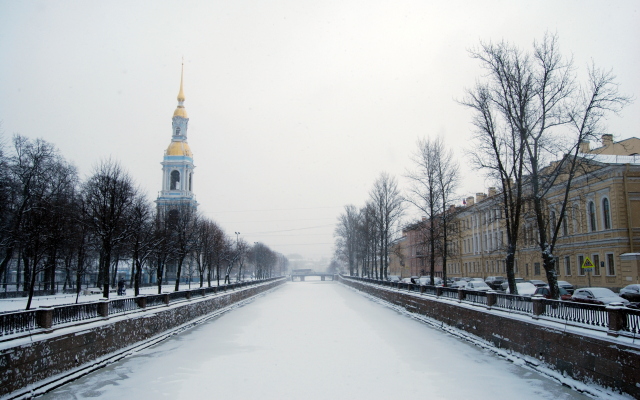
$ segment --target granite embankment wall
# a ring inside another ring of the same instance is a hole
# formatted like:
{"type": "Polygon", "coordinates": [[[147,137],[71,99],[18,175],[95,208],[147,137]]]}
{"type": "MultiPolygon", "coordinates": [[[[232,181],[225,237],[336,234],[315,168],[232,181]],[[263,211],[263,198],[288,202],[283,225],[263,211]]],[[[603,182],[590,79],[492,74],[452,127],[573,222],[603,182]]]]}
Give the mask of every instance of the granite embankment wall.
{"type": "Polygon", "coordinates": [[[532,359],[539,360],[540,364],[563,375],[588,384],[594,383],[602,387],[625,393],[640,399],[640,345],[627,344],[619,339],[579,333],[579,329],[571,331],[524,319],[489,311],[484,307],[463,306],[451,301],[443,301],[402,291],[364,283],[355,280],[340,278],[340,282],[368,294],[404,308],[411,312],[419,314],[469,333],[507,352],[515,352],[532,359]]]}
{"type": "Polygon", "coordinates": [[[120,358],[133,349],[163,337],[169,332],[194,324],[199,320],[217,311],[263,292],[270,290],[286,282],[285,278],[258,285],[205,297],[194,298],[165,306],[156,307],[87,323],[66,325],[47,332],[2,343],[0,347],[0,398],[5,399],[28,397],[31,391],[40,392],[46,387],[54,387],[57,382],[65,382],[72,376],[77,376],[95,369],[97,365],[120,358]]]}

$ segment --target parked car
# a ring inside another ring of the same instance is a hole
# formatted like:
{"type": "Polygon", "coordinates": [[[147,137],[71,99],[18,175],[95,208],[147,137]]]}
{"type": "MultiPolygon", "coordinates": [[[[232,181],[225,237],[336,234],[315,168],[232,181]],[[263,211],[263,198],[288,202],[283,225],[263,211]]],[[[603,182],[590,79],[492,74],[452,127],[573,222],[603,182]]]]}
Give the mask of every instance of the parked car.
{"type": "Polygon", "coordinates": [[[395,275],[389,275],[387,279],[388,281],[393,282],[398,282],[400,281],[400,277],[395,275]]]}
{"type": "MultiPolygon", "coordinates": [[[[537,287],[536,292],[535,290],[534,295],[543,295],[546,299],[551,299],[551,294],[549,286],[546,286],[542,287],[537,287]]],[[[559,286],[560,298],[561,300],[570,301],[572,298],[571,294],[565,289],[559,286]]]]}
{"type": "Polygon", "coordinates": [[[499,289],[501,284],[505,281],[505,278],[501,276],[490,276],[485,279],[485,283],[495,290],[499,289]]]}
{"type": "Polygon", "coordinates": [[[601,287],[592,287],[588,288],[576,289],[571,297],[573,301],[592,304],[603,304],[605,305],[616,302],[628,305],[629,301],[619,296],[609,289],[601,287]]]}
{"type": "MultiPolygon", "coordinates": [[[[516,283],[516,287],[518,292],[518,295],[523,296],[532,296],[535,292],[537,288],[536,286],[529,282],[519,282],[521,283],[516,283]]],[[[506,292],[506,293],[510,294],[510,290],[508,288],[506,292]]]]}
{"type": "Polygon", "coordinates": [[[459,280],[453,283],[452,283],[450,287],[453,288],[457,289],[461,288],[465,288],[466,286],[469,282],[465,280],[459,280]]]}
{"type": "MultiPolygon", "coordinates": [[[[431,285],[431,281],[429,276],[422,276],[418,279],[418,283],[421,285],[431,285]]],[[[434,277],[434,285],[437,286],[442,286],[443,282],[442,278],[436,277],[434,277]]]]}
{"type": "Polygon", "coordinates": [[[481,291],[488,291],[492,289],[483,281],[479,281],[475,280],[467,283],[465,287],[466,290],[481,291]]]}
{"type": "Polygon", "coordinates": [[[621,297],[628,300],[632,302],[640,302],[640,284],[631,284],[621,289],[619,292],[620,297],[621,297]]]}
{"type": "Polygon", "coordinates": [[[574,290],[574,286],[568,282],[566,281],[558,281],[558,286],[564,288],[569,294],[573,294],[574,290]]]}
{"type": "Polygon", "coordinates": [[[412,279],[416,279],[411,277],[406,277],[401,280],[402,283],[414,283],[415,281],[416,280],[412,281],[412,279]]]}
{"type": "Polygon", "coordinates": [[[536,286],[537,287],[542,287],[547,286],[549,285],[545,282],[541,280],[530,280],[527,282],[529,282],[536,286]]]}
{"type": "MultiPolygon", "coordinates": [[[[505,291],[507,290],[509,286],[508,285],[508,280],[505,279],[505,280],[501,285],[500,289],[503,291],[505,291]]],[[[515,278],[516,285],[518,283],[524,282],[524,279],[522,278],[515,278]]]]}
{"type": "Polygon", "coordinates": [[[469,278],[469,281],[478,281],[485,282],[482,278],[478,277],[472,277],[474,278],[469,278]]]}

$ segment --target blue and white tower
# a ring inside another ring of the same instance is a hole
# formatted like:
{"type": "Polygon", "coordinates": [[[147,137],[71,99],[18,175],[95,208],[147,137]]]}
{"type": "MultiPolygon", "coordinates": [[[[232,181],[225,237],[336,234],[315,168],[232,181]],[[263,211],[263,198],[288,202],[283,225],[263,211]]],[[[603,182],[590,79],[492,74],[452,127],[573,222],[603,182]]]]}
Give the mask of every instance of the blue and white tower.
{"type": "Polygon", "coordinates": [[[180,88],[177,99],[179,104],[173,114],[172,123],[172,140],[165,153],[162,164],[163,174],[162,189],[156,201],[159,212],[170,213],[174,210],[178,211],[186,206],[192,207],[194,212],[198,205],[193,192],[193,174],[194,170],[193,155],[187,142],[187,135],[189,119],[184,104],[185,98],[183,88],[183,77],[184,65],[182,65],[180,88]]]}

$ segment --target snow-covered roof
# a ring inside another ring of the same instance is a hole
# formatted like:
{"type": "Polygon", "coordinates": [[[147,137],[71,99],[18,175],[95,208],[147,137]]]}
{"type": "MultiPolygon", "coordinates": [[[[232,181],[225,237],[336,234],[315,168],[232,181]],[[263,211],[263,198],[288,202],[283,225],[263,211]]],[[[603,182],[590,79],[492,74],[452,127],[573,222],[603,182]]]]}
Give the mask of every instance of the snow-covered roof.
{"type": "Polygon", "coordinates": [[[585,158],[596,161],[601,163],[610,164],[627,164],[640,165],[640,155],[617,155],[595,154],[585,155],[585,158]]]}

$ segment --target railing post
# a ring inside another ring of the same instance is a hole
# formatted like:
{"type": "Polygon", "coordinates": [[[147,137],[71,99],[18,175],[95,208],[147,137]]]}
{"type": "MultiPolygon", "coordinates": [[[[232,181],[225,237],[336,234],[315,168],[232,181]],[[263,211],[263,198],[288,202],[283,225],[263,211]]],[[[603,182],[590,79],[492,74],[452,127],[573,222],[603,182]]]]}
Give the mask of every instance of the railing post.
{"type": "Polygon", "coordinates": [[[163,302],[166,304],[164,305],[169,305],[170,301],[170,297],[169,293],[164,293],[162,294],[163,296],[163,302]]]}
{"type": "Polygon", "coordinates": [[[619,336],[618,332],[624,329],[626,324],[626,313],[624,308],[621,303],[610,303],[606,308],[608,315],[609,323],[607,335],[615,337],[619,336]]]}
{"type": "Polygon", "coordinates": [[[496,304],[497,298],[496,292],[492,290],[488,290],[490,291],[487,291],[487,307],[489,308],[493,307],[494,304],[496,304]]]}
{"type": "Polygon", "coordinates": [[[146,308],[147,302],[146,295],[140,295],[136,296],[136,302],[138,307],[143,309],[146,308]]]}
{"type": "Polygon", "coordinates": [[[98,303],[98,311],[97,309],[98,315],[99,315],[103,317],[108,317],[109,313],[109,300],[107,299],[101,299],[98,303]]]}
{"type": "Polygon", "coordinates": [[[544,305],[542,301],[545,297],[541,295],[535,295],[533,296],[532,297],[532,318],[535,319],[539,319],[540,315],[542,315],[544,311],[544,305]]]}
{"type": "Polygon", "coordinates": [[[441,297],[443,292],[443,290],[441,286],[437,286],[439,287],[436,287],[436,295],[437,297],[441,297]]]}
{"type": "Polygon", "coordinates": [[[46,329],[51,329],[53,324],[53,307],[49,306],[40,306],[36,311],[36,321],[39,327],[46,329]]]}
{"type": "Polygon", "coordinates": [[[426,287],[424,285],[420,285],[420,293],[422,294],[426,293],[425,292],[426,287]]]}
{"type": "Polygon", "coordinates": [[[460,288],[458,288],[458,302],[462,302],[465,298],[465,294],[464,289],[460,288]]]}
{"type": "Polygon", "coordinates": [[[187,290],[185,296],[186,299],[189,300],[191,299],[191,291],[189,290],[187,290]]]}

